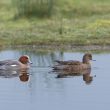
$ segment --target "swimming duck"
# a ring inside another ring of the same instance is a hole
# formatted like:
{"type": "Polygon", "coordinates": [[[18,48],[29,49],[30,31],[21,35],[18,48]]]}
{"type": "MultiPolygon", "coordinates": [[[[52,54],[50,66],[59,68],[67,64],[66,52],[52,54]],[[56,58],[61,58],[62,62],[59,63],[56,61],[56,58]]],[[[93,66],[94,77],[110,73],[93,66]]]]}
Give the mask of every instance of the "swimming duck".
{"type": "Polygon", "coordinates": [[[61,61],[57,60],[54,62],[57,62],[59,64],[52,67],[54,68],[52,69],[57,70],[63,70],[76,71],[82,70],[86,69],[91,68],[90,60],[92,60],[92,55],[90,53],[86,53],[83,57],[82,62],[73,60],[65,61],[61,61]]]}
{"type": "Polygon", "coordinates": [[[8,60],[0,61],[0,70],[6,70],[15,69],[13,70],[20,69],[29,68],[29,63],[31,63],[29,57],[30,56],[24,55],[20,57],[18,61],[14,60],[8,60]]]}

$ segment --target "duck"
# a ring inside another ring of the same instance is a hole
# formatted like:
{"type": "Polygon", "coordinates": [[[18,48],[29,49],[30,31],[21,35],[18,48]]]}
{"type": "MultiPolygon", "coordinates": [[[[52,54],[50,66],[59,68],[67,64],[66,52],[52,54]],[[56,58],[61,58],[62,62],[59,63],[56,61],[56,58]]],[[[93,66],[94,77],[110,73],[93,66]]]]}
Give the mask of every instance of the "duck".
{"type": "Polygon", "coordinates": [[[91,53],[87,53],[83,55],[82,62],[76,60],[72,60],[66,61],[55,60],[56,63],[57,61],[57,65],[56,65],[52,67],[54,71],[55,70],[60,70],[71,71],[75,72],[73,71],[82,71],[82,70],[91,68],[91,65],[90,60],[92,60],[92,54],[91,53]]]}
{"type": "Polygon", "coordinates": [[[30,60],[29,56],[27,55],[23,55],[17,60],[19,61],[15,60],[6,60],[0,61],[0,70],[12,70],[25,69],[30,67],[30,63],[31,65],[32,63],[30,60]]]}

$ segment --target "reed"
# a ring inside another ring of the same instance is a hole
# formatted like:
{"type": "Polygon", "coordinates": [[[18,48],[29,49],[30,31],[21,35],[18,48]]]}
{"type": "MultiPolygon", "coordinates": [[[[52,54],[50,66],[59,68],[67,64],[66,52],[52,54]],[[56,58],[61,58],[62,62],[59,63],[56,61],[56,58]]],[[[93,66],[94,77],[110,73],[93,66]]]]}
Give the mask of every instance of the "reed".
{"type": "Polygon", "coordinates": [[[16,10],[16,14],[18,17],[25,16],[32,17],[33,16],[44,17],[44,16],[48,17],[52,15],[52,13],[54,5],[54,0],[12,0],[12,3],[16,10]]]}

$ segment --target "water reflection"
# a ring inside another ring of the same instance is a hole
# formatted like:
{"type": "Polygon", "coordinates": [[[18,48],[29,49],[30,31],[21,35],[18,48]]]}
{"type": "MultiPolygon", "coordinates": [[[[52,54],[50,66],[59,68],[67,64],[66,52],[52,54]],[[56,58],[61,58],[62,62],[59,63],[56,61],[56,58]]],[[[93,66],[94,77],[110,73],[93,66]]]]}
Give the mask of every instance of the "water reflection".
{"type": "Polygon", "coordinates": [[[29,79],[29,73],[28,69],[12,70],[10,69],[8,70],[0,70],[0,77],[5,78],[10,78],[19,77],[20,81],[25,82],[27,82],[29,79]]]}
{"type": "Polygon", "coordinates": [[[34,66],[38,66],[40,67],[44,66],[42,67],[53,65],[54,60],[57,59],[63,59],[64,52],[60,51],[62,52],[58,51],[54,52],[55,51],[49,51],[41,50],[43,51],[30,50],[32,51],[26,50],[21,50],[20,52],[19,50],[19,55],[25,54],[29,56],[30,56],[31,61],[33,62],[34,66]]]}
{"type": "Polygon", "coordinates": [[[28,70],[23,70],[21,71],[20,72],[19,77],[20,81],[25,82],[27,82],[29,79],[29,75],[28,70]]]}
{"type": "MultiPolygon", "coordinates": [[[[52,71],[52,68],[49,68],[55,64],[54,60],[58,59],[62,60],[66,60],[77,59],[82,60],[81,56],[85,53],[78,52],[76,53],[72,52],[68,52],[52,51],[53,52],[47,51],[42,51],[34,50],[36,51],[26,50],[7,50],[5,51],[1,51],[0,54],[0,60],[11,59],[18,59],[18,57],[25,54],[28,55],[33,63],[30,68],[29,70],[15,71],[1,71],[0,69],[0,89],[0,97],[1,97],[0,101],[1,105],[7,105],[8,103],[8,106],[1,107],[1,109],[7,110],[9,109],[14,110],[24,110],[24,108],[27,110],[36,110],[37,107],[40,110],[46,109],[47,110],[61,110],[65,110],[70,109],[68,110],[77,109],[81,109],[83,108],[79,105],[85,102],[86,103],[84,107],[85,109],[88,104],[88,102],[92,103],[93,100],[93,103],[95,98],[94,98],[97,93],[98,89],[94,95],[93,89],[95,88],[92,88],[94,83],[91,84],[92,80],[93,82],[93,77],[91,74],[91,70],[83,71],[74,73],[71,71],[63,71],[55,72],[49,75],[49,71],[52,71]],[[84,83],[84,82],[91,85],[87,87],[84,83]],[[66,77],[71,77],[69,76],[74,77],[76,78],[68,78],[66,77]],[[88,98],[89,95],[87,94],[92,94],[88,98]],[[21,109],[19,105],[23,105],[21,107],[21,109]],[[23,82],[28,82],[26,83],[21,83],[23,82]],[[57,77],[57,78],[54,77],[58,76],[57,77]]],[[[102,59],[104,58],[99,57],[102,59]]],[[[94,70],[93,73],[95,74],[94,70]]]]}
{"type": "Polygon", "coordinates": [[[76,71],[66,70],[62,70],[52,71],[55,72],[57,74],[57,78],[68,78],[70,76],[74,76],[72,77],[77,76],[82,76],[83,78],[83,82],[84,80],[86,84],[90,84],[93,80],[93,76],[91,76],[91,68],[89,69],[82,70],[78,71],[80,70],[76,71]]]}

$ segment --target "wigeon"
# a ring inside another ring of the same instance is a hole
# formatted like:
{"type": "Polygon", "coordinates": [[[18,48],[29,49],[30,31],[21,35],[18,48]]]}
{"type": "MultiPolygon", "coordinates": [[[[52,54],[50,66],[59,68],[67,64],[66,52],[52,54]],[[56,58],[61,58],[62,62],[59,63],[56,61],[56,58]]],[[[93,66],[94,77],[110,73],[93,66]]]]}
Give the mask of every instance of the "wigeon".
{"type": "Polygon", "coordinates": [[[20,57],[18,61],[14,60],[8,60],[0,61],[0,70],[6,70],[15,69],[13,70],[20,69],[24,69],[29,68],[29,64],[31,63],[29,57],[30,56],[24,55],[20,57]]]}
{"type": "Polygon", "coordinates": [[[73,60],[65,61],[61,61],[57,60],[55,61],[59,64],[52,67],[54,68],[52,69],[57,70],[67,70],[74,71],[78,71],[86,69],[91,68],[90,60],[92,60],[92,55],[90,53],[86,53],[83,57],[82,62],[73,60]]]}

